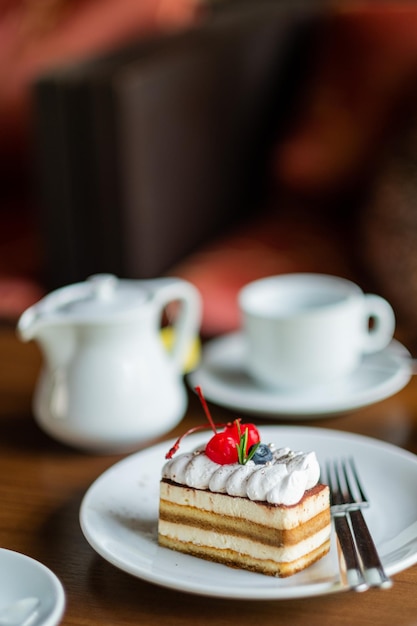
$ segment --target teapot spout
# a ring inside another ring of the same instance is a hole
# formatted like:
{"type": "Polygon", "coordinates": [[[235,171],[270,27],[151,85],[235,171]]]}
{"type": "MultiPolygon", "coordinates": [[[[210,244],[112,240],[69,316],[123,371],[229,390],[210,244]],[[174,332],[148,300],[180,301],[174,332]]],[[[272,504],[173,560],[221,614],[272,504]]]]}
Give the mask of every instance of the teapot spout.
{"type": "Polygon", "coordinates": [[[24,342],[30,341],[36,338],[38,333],[39,327],[41,324],[41,316],[38,314],[37,305],[33,305],[26,310],[24,312],[19,319],[17,325],[17,334],[20,340],[24,342]]]}
{"type": "Polygon", "coordinates": [[[75,346],[75,334],[72,325],[63,323],[48,316],[44,316],[35,305],[25,311],[20,318],[17,325],[17,334],[21,341],[26,342],[34,340],[38,342],[41,349],[44,354],[47,365],[54,369],[61,367],[70,361],[74,352],[75,346]]]}

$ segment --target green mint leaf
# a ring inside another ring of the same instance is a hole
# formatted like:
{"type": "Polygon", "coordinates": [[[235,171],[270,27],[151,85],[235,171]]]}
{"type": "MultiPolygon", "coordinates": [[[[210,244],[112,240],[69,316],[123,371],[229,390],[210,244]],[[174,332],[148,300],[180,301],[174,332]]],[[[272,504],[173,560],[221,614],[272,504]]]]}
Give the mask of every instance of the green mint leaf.
{"type": "Polygon", "coordinates": [[[240,439],[239,444],[236,444],[236,446],[238,454],[238,462],[243,465],[246,464],[246,463],[248,459],[246,451],[247,447],[248,439],[248,429],[247,427],[242,435],[240,432],[240,439]]]}
{"type": "Polygon", "coordinates": [[[235,445],[237,450],[238,458],[238,462],[239,464],[243,464],[242,461],[241,451],[240,444],[236,443],[235,445]]]}
{"type": "Polygon", "coordinates": [[[252,446],[247,456],[246,462],[252,459],[256,452],[260,444],[260,441],[252,446]]]}

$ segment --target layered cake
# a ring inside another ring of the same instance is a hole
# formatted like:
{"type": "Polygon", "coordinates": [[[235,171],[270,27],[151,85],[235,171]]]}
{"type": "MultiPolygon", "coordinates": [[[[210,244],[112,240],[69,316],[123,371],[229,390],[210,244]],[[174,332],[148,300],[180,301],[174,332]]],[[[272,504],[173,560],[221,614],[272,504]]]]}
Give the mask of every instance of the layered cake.
{"type": "Polygon", "coordinates": [[[194,556],[236,567],[274,576],[285,577],[299,572],[323,557],[330,550],[330,512],[328,487],[319,483],[320,468],[314,451],[306,453],[261,442],[257,428],[252,424],[242,424],[238,419],[221,429],[213,423],[205,405],[207,415],[214,433],[207,444],[189,452],[176,454],[179,442],[167,454],[168,459],[163,468],[160,486],[160,502],[158,536],[160,545],[194,556]]]}

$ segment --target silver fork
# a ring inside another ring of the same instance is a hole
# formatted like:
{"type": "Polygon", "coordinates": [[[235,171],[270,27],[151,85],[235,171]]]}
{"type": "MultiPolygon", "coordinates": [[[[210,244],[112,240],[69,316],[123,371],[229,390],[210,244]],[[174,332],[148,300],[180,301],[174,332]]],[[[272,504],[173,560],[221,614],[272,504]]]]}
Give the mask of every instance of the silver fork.
{"type": "Polygon", "coordinates": [[[369,507],[369,501],[366,496],[357,472],[353,459],[349,458],[348,460],[334,461],[333,465],[326,463],[327,476],[331,493],[331,510],[335,520],[344,515],[352,530],[361,565],[361,570],[367,586],[372,587],[388,588],[392,586],[392,582],[385,572],[370,532],[362,512],[363,508],[369,507]]]}
{"type": "Polygon", "coordinates": [[[345,509],[341,508],[341,498],[332,473],[330,463],[327,461],[325,472],[321,467],[321,481],[329,486],[331,505],[331,513],[342,556],[338,552],[339,562],[339,567],[343,581],[349,588],[361,592],[367,590],[369,586],[365,579],[356,545],[351,527],[350,527],[348,514],[345,509]]]}

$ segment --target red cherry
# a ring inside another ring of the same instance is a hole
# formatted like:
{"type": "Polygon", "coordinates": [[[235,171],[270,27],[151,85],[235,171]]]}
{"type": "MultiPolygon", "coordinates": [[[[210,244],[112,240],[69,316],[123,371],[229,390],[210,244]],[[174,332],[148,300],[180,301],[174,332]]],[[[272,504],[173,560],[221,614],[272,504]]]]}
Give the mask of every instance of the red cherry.
{"type": "Polygon", "coordinates": [[[241,437],[247,429],[248,433],[247,443],[245,453],[248,454],[250,447],[260,441],[260,437],[259,432],[253,424],[240,424],[240,420],[235,420],[234,422],[226,425],[224,431],[218,433],[211,438],[206,447],[205,451],[208,457],[213,461],[221,465],[234,463],[238,462],[238,457],[237,444],[241,442],[241,437]]]}
{"type": "Polygon", "coordinates": [[[238,460],[238,455],[236,445],[236,441],[234,437],[230,436],[226,429],[225,431],[218,433],[211,438],[207,444],[205,450],[206,454],[212,461],[221,465],[236,463],[238,460]]]}

